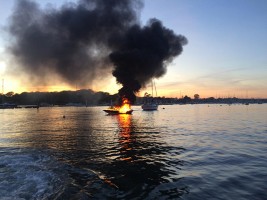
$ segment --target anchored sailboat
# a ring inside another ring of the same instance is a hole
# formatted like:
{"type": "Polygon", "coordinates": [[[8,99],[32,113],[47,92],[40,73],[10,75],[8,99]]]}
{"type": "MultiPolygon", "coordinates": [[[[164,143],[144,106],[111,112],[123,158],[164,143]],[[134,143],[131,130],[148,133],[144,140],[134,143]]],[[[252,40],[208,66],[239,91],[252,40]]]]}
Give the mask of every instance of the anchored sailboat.
{"type": "Polygon", "coordinates": [[[147,93],[145,93],[144,97],[144,101],[145,99],[143,106],[142,104],[142,109],[145,111],[153,111],[158,109],[158,105],[153,96],[153,91],[155,90],[156,95],[157,97],[157,93],[155,84],[152,80],[152,95],[151,95],[147,93]]]}

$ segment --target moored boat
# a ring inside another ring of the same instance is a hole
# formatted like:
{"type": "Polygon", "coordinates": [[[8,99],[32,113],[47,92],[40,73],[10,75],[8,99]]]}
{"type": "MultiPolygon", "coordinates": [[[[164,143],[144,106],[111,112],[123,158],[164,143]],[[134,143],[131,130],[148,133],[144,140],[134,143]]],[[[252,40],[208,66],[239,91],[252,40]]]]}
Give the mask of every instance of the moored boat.
{"type": "Polygon", "coordinates": [[[144,104],[141,106],[144,111],[153,111],[158,109],[158,105],[153,96],[153,92],[155,89],[156,95],[157,97],[157,93],[155,84],[152,80],[152,95],[151,95],[146,92],[144,96],[144,104]]]}
{"type": "Polygon", "coordinates": [[[153,111],[158,109],[158,104],[149,102],[150,103],[146,103],[142,105],[142,109],[145,111],[153,111]]]}
{"type": "Polygon", "coordinates": [[[126,114],[132,114],[133,110],[132,111],[131,106],[128,100],[125,98],[124,100],[123,98],[122,105],[120,106],[113,106],[111,102],[111,106],[109,108],[102,110],[105,112],[109,114],[110,115],[126,114]]]}
{"type": "Polygon", "coordinates": [[[37,108],[38,110],[39,106],[40,105],[26,105],[25,108],[37,108]]]}
{"type": "Polygon", "coordinates": [[[111,115],[126,114],[132,114],[133,110],[132,109],[125,112],[121,112],[118,110],[114,108],[110,108],[102,110],[111,115]]]}

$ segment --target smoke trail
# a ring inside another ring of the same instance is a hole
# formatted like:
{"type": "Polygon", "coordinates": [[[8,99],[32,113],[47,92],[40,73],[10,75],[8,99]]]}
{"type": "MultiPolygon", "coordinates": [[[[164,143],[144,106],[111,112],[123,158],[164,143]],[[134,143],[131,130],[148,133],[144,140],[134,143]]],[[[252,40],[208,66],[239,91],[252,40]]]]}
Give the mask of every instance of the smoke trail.
{"type": "Polygon", "coordinates": [[[171,30],[164,27],[159,20],[151,19],[146,26],[142,27],[139,22],[139,13],[143,6],[142,0],[81,0],[76,3],[71,3],[65,4],[59,9],[48,7],[45,9],[41,9],[38,4],[29,0],[18,0],[9,25],[8,29],[14,39],[9,49],[12,54],[24,71],[38,78],[39,82],[45,82],[48,77],[57,74],[67,83],[74,84],[85,85],[99,76],[104,76],[113,69],[113,73],[118,83],[122,84],[122,88],[119,91],[120,97],[127,97],[133,104],[135,100],[135,93],[148,83],[153,78],[159,78],[165,74],[167,65],[174,57],[179,55],[183,50],[182,46],[186,44],[188,40],[183,36],[177,35],[171,30]]]}

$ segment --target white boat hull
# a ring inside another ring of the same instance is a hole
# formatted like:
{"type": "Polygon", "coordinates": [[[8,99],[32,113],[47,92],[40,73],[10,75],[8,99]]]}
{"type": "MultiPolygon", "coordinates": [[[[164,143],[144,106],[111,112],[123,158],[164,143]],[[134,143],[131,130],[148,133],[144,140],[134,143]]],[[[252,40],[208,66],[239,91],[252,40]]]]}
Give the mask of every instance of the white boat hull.
{"type": "Polygon", "coordinates": [[[142,107],[143,110],[146,111],[153,111],[158,109],[158,105],[156,104],[143,104],[142,107]]]}

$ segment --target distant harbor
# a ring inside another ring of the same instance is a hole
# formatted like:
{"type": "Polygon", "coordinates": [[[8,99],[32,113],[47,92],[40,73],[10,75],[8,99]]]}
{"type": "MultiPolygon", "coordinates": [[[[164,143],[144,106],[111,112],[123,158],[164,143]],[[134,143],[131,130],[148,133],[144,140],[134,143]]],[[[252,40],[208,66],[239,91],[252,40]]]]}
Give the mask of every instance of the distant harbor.
{"type": "Polygon", "coordinates": [[[37,108],[37,109],[41,106],[37,105],[19,105],[11,103],[3,103],[5,104],[0,104],[0,109],[12,109],[27,108],[37,108]]]}
{"type": "MultiPolygon", "coordinates": [[[[0,109],[7,108],[36,108],[41,107],[62,106],[81,107],[94,106],[109,106],[111,102],[116,102],[118,99],[118,94],[112,95],[106,92],[95,92],[89,89],[87,90],[67,91],[55,92],[24,92],[20,94],[14,94],[10,96],[0,95],[0,99],[3,99],[0,105],[0,109]]],[[[188,96],[185,96],[180,98],[158,97],[153,97],[153,102],[155,102],[159,105],[185,104],[244,104],[248,105],[251,104],[260,104],[267,103],[267,99],[246,98],[238,98],[234,97],[224,98],[216,98],[212,97],[206,98],[192,98],[188,96]]],[[[137,97],[136,101],[134,105],[141,105],[145,102],[146,98],[144,97],[137,97]]]]}
{"type": "Polygon", "coordinates": [[[18,108],[17,104],[9,103],[2,103],[4,104],[0,104],[0,109],[9,109],[18,108]]]}

